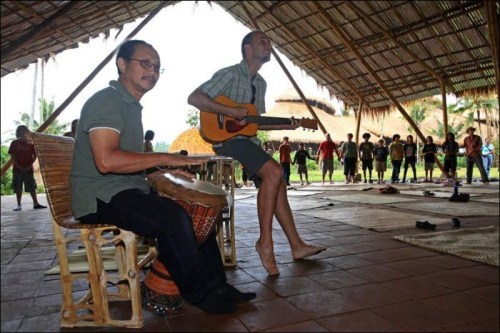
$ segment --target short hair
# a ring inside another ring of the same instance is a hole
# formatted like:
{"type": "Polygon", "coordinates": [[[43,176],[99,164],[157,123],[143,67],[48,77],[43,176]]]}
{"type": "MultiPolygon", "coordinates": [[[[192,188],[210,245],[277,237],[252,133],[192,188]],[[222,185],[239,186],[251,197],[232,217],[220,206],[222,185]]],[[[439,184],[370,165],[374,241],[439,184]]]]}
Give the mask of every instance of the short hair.
{"type": "Polygon", "coordinates": [[[23,133],[25,132],[29,132],[29,130],[27,126],[23,125],[19,125],[16,129],[16,138],[19,139],[20,139],[23,133]]]}
{"type": "MultiPolygon", "coordinates": [[[[118,51],[116,56],[116,60],[118,60],[118,58],[122,58],[128,61],[130,60],[133,55],[134,54],[136,45],[145,45],[150,47],[154,49],[153,46],[146,42],[142,40],[126,40],[120,47],[118,51]]],[[[117,64],[116,64],[118,72],[118,75],[122,74],[121,73],[119,68],[117,64]]]]}
{"type": "Polygon", "coordinates": [[[347,137],[351,137],[352,139],[353,135],[352,133],[348,133],[347,136],[347,137]]]}
{"type": "Polygon", "coordinates": [[[393,135],[393,139],[394,141],[397,137],[399,140],[400,136],[399,134],[395,134],[393,135]]]}
{"type": "Polygon", "coordinates": [[[289,137],[288,136],[284,136],[283,139],[284,140],[289,140],[289,137]]]}
{"type": "Polygon", "coordinates": [[[254,30],[245,35],[242,41],[241,48],[242,56],[244,60],[246,58],[245,51],[245,45],[251,44],[253,37],[254,30]]]}
{"type": "Polygon", "coordinates": [[[385,140],[381,138],[381,139],[378,140],[379,143],[385,143],[385,140]]]}
{"type": "Polygon", "coordinates": [[[369,133],[364,133],[362,136],[362,138],[370,138],[371,136],[371,134],[369,133]]]}
{"type": "Polygon", "coordinates": [[[433,142],[433,137],[429,135],[429,137],[428,135],[426,139],[430,141],[432,144],[433,142]]]}
{"type": "Polygon", "coordinates": [[[153,140],[153,139],[155,135],[154,131],[150,130],[147,130],[145,134],[145,140],[153,140]]]}

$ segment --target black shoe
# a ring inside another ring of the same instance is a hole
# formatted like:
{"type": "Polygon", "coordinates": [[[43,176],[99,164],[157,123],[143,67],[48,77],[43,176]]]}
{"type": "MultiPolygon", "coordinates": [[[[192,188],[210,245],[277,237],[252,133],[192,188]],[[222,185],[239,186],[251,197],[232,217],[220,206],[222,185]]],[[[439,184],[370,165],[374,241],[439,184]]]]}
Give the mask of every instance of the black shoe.
{"type": "Polygon", "coordinates": [[[256,293],[251,292],[245,293],[238,290],[230,284],[225,283],[215,289],[216,294],[226,300],[233,303],[245,303],[251,300],[256,298],[256,293]]]}
{"type": "Polygon", "coordinates": [[[436,226],[435,224],[432,224],[427,221],[416,221],[416,227],[419,228],[429,229],[433,230],[437,227],[436,226]]]}
{"type": "Polygon", "coordinates": [[[225,298],[219,295],[216,290],[212,290],[202,301],[196,304],[199,308],[206,312],[210,314],[230,314],[236,312],[237,308],[235,304],[229,301],[225,298]]]}
{"type": "Polygon", "coordinates": [[[43,209],[48,207],[39,204],[37,204],[32,208],[37,209],[43,209]]]}

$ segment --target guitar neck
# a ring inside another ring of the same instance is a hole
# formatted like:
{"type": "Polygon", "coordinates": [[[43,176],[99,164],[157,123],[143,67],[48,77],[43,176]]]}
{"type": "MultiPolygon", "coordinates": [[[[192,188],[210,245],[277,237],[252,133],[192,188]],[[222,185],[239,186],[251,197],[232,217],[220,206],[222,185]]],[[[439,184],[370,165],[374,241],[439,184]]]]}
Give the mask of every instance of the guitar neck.
{"type": "Polygon", "coordinates": [[[247,123],[255,123],[259,125],[278,125],[291,124],[291,119],[289,118],[274,117],[270,117],[254,116],[250,115],[245,118],[245,119],[247,123]]]}

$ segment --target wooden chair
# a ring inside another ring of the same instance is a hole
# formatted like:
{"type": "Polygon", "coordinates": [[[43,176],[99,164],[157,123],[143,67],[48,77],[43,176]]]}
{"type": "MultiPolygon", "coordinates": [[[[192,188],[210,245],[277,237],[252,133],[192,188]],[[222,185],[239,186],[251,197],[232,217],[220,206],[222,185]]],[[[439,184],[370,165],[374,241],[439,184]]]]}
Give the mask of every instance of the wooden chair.
{"type": "Polygon", "coordinates": [[[156,256],[155,246],[151,246],[146,257],[138,263],[137,246],[137,237],[134,233],[106,224],[84,224],[74,219],[71,208],[70,173],[74,143],[73,138],[37,133],[30,133],[36,149],[51,215],[60,268],[60,279],[62,291],[61,327],[98,326],[109,326],[139,328],[143,326],[140,284],[141,268],[156,256]],[[88,262],[88,272],[71,272],[67,253],[83,242],[88,262]],[[103,260],[111,252],[114,256],[118,269],[111,270],[104,267],[103,260]],[[88,287],[84,296],[78,299],[74,295],[79,293],[78,287],[82,285],[80,279],[84,279],[83,285],[88,287]],[[118,318],[112,317],[110,306],[114,301],[123,301],[118,303],[118,318]]]}

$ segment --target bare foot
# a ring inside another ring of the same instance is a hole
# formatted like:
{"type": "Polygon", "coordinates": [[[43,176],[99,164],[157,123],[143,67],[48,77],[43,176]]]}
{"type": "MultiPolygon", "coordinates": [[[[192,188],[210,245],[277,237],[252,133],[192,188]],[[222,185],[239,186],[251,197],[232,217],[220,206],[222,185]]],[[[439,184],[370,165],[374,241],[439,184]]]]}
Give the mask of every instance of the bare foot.
{"type": "Polygon", "coordinates": [[[292,251],[292,255],[294,260],[299,260],[319,253],[327,249],[325,247],[321,247],[304,244],[302,246],[293,250],[292,251]]]}
{"type": "Polygon", "coordinates": [[[259,242],[258,240],[255,244],[255,248],[260,257],[262,263],[264,267],[270,276],[277,275],[281,274],[280,273],[276,263],[273,251],[264,250],[260,248],[259,242]]]}

